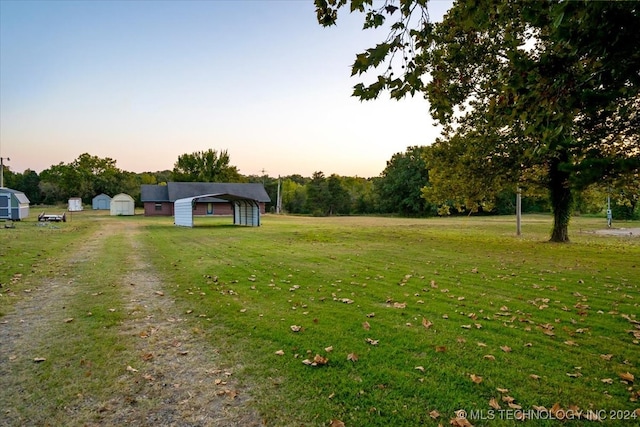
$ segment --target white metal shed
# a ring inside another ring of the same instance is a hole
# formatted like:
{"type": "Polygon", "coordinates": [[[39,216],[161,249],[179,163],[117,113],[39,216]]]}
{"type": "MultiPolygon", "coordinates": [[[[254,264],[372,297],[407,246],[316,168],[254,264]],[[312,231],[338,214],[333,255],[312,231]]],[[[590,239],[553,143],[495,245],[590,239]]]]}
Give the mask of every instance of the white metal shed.
{"type": "Polygon", "coordinates": [[[193,227],[193,209],[196,200],[201,198],[214,197],[220,199],[227,200],[232,204],[233,210],[234,225],[254,226],[260,226],[260,206],[258,201],[237,196],[230,194],[219,194],[207,194],[191,197],[179,199],[174,202],[174,221],[176,226],[193,227]]]}
{"type": "Polygon", "coordinates": [[[73,197],[75,198],[70,198],[68,201],[68,211],[73,212],[78,211],[82,211],[83,209],[82,200],[81,198],[73,197]]]}
{"type": "Polygon", "coordinates": [[[134,215],[135,211],[135,203],[133,198],[129,194],[121,193],[114,196],[111,201],[110,206],[110,216],[129,216],[134,215]]]}

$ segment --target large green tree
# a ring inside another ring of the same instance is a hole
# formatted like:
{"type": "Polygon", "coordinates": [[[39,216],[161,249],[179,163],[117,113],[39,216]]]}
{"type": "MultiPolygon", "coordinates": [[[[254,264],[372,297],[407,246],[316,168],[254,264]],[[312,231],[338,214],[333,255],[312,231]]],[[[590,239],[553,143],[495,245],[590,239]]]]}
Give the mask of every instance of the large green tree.
{"type": "MultiPolygon", "coordinates": [[[[531,2],[456,1],[440,23],[430,22],[427,0],[388,0],[378,8],[369,0],[316,0],[317,19],[324,26],[335,24],[341,7],[364,13],[364,28],[388,27],[390,33],[384,41],[356,56],[351,75],[375,76],[373,82],[356,84],[353,95],[363,100],[375,99],[382,91],[389,91],[392,98],[400,99],[408,94],[422,93],[429,102],[432,117],[444,125],[447,144],[440,152],[453,158],[463,150],[471,163],[484,162],[486,167],[478,168],[518,184],[532,176],[547,189],[554,214],[551,241],[569,241],[568,228],[574,192],[600,180],[611,179],[638,170],[640,162],[640,30],[640,2],[541,1],[531,2]],[[471,143],[475,149],[465,149],[471,143]]],[[[471,168],[466,176],[468,180],[478,179],[471,168]]]]}
{"type": "Polygon", "coordinates": [[[424,158],[429,147],[421,146],[408,147],[405,152],[394,154],[387,164],[380,177],[376,182],[376,188],[383,211],[410,216],[423,216],[431,213],[431,207],[422,196],[421,189],[429,184],[429,172],[424,158]]]}
{"type": "Polygon", "coordinates": [[[176,181],[191,182],[241,182],[242,178],[236,167],[230,164],[230,157],[226,149],[219,151],[212,149],[190,153],[186,153],[179,156],[173,170],[173,178],[176,181]]]}

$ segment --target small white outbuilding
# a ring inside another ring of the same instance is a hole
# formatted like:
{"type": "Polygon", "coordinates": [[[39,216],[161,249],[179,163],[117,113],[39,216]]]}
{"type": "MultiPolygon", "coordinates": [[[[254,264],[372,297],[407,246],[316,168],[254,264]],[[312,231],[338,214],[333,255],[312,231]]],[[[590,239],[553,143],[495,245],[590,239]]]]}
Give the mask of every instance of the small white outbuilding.
{"type": "Polygon", "coordinates": [[[110,208],[110,216],[130,216],[135,214],[135,203],[133,198],[129,194],[121,193],[116,195],[111,199],[110,208]]]}
{"type": "Polygon", "coordinates": [[[76,198],[70,198],[68,201],[68,211],[73,212],[81,211],[83,210],[82,199],[80,198],[74,197],[76,198]]]}

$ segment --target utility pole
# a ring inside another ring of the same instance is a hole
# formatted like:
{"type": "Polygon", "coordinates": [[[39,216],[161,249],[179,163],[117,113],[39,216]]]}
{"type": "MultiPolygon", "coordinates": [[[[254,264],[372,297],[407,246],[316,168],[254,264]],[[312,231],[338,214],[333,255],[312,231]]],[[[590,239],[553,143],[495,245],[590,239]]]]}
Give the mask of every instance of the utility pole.
{"type": "Polygon", "coordinates": [[[3,161],[5,160],[10,161],[10,158],[4,158],[0,157],[0,188],[3,188],[4,186],[3,171],[4,173],[4,165],[3,161]]]}
{"type": "Polygon", "coordinates": [[[277,195],[276,206],[276,214],[280,214],[281,212],[281,179],[279,175],[278,177],[277,195]]]}
{"type": "Polygon", "coordinates": [[[517,235],[520,236],[521,234],[521,188],[519,187],[517,188],[516,203],[516,215],[517,235]]]}

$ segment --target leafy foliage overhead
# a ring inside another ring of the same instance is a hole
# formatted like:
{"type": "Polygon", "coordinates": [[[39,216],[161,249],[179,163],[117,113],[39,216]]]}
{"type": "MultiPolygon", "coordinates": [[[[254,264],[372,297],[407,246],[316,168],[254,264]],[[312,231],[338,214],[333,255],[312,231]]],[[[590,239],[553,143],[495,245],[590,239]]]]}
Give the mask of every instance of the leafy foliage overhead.
{"type": "MultiPolygon", "coordinates": [[[[389,0],[379,7],[369,0],[315,0],[318,23],[327,26],[336,24],[339,9],[350,5],[350,10],[364,14],[363,29],[387,26],[390,32],[385,40],[357,55],[352,67],[352,75],[375,76],[371,83],[357,83],[352,94],[362,100],[376,99],[384,90],[397,100],[420,92],[429,101],[431,115],[445,126],[445,136],[453,150],[443,149],[441,155],[458,156],[471,138],[478,149],[465,152],[471,162],[492,162],[491,169],[498,172],[510,170],[509,179],[518,184],[528,176],[538,176],[538,183],[548,190],[554,212],[553,241],[568,241],[568,227],[574,191],[597,181],[637,172],[640,166],[640,45],[640,4],[636,2],[612,2],[558,1],[530,2],[456,1],[441,22],[430,22],[427,0],[389,0]]],[[[468,179],[475,178],[469,170],[468,179]]]]}

